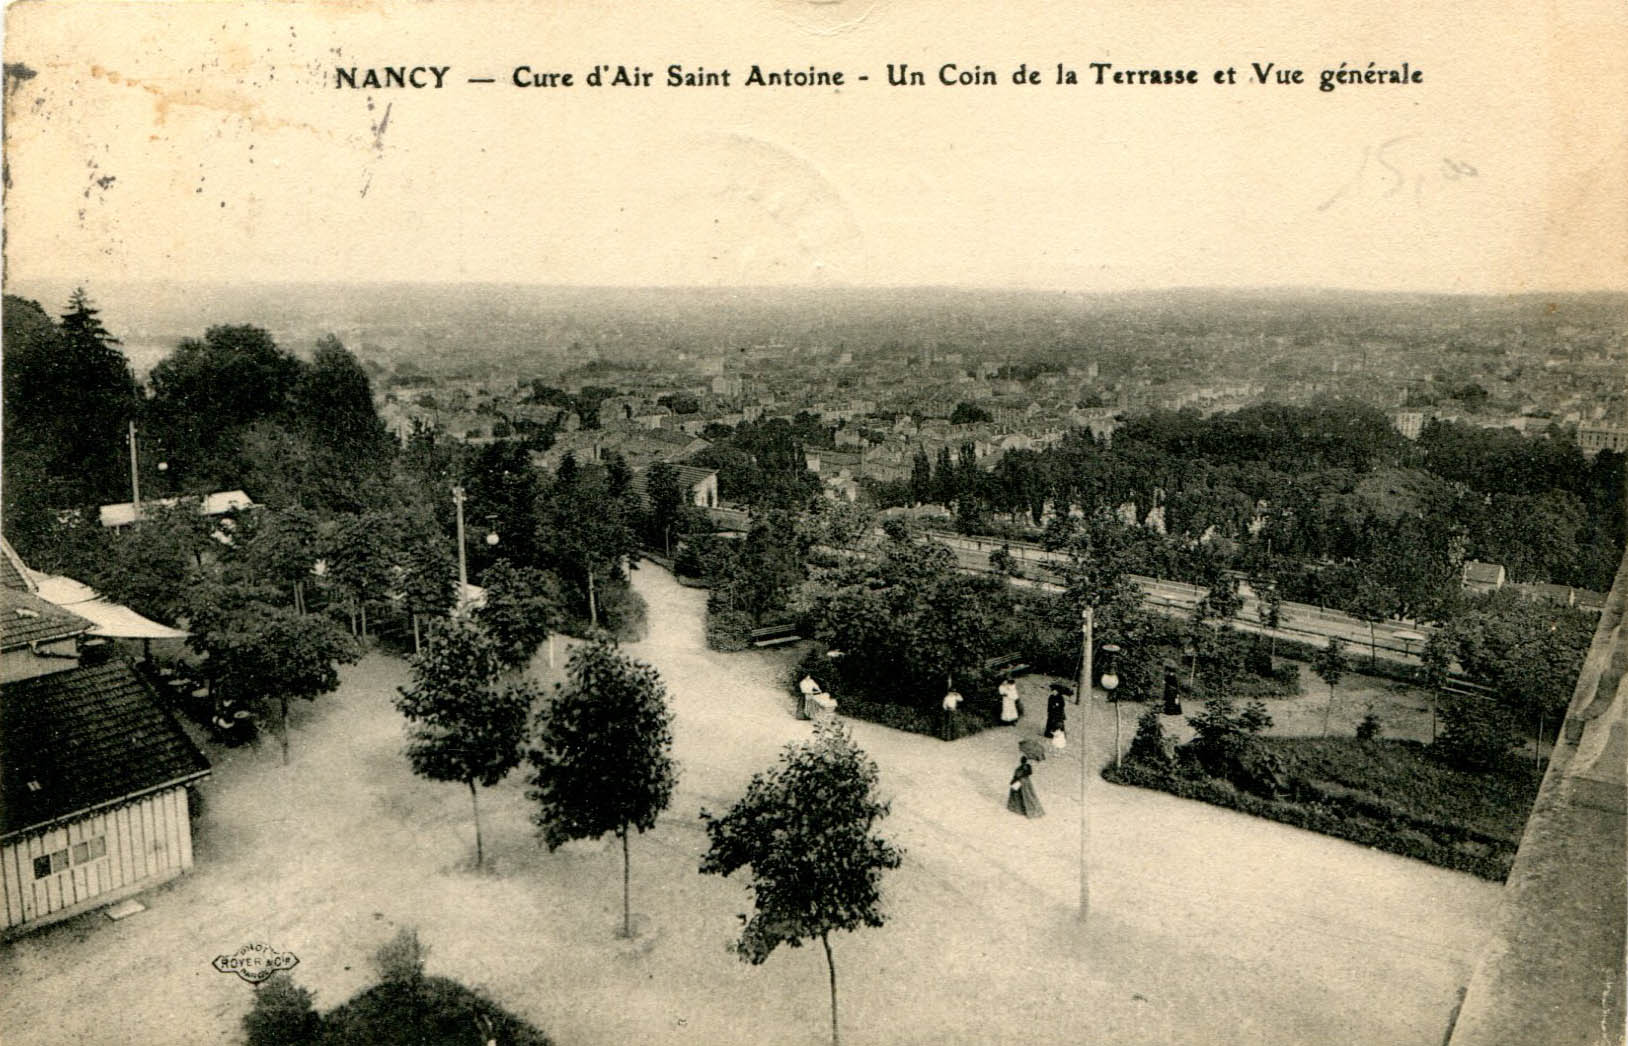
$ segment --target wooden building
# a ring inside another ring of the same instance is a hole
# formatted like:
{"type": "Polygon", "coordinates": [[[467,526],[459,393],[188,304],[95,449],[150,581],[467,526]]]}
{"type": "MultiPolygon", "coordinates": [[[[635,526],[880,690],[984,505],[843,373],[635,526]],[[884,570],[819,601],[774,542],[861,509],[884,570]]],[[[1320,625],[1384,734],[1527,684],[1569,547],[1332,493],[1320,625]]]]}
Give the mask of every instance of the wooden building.
{"type": "Polygon", "coordinates": [[[0,585],[0,649],[5,675],[0,677],[0,893],[7,935],[23,932],[114,902],[178,876],[193,866],[189,788],[210,772],[206,759],[128,662],[100,653],[93,659],[81,643],[91,623],[13,585],[0,585]]]}

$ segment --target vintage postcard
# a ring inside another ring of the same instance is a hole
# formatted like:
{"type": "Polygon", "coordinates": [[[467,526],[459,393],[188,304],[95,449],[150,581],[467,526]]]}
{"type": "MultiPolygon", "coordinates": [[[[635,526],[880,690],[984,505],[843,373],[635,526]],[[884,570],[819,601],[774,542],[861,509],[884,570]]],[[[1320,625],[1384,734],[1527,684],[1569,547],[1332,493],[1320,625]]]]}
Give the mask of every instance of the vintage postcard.
{"type": "Polygon", "coordinates": [[[4,488],[0,1036],[8,1043],[1370,1043],[1623,1041],[1623,466],[1628,420],[1628,11],[1612,0],[1313,3],[766,0],[648,3],[22,0],[6,6],[4,46],[4,488]]]}

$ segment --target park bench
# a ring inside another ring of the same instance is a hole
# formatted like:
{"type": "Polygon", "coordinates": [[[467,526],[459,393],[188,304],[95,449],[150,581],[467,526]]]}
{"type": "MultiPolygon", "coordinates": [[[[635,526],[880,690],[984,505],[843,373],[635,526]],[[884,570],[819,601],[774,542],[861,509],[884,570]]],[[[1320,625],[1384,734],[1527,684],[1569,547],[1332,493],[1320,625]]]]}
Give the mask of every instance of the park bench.
{"type": "Polygon", "coordinates": [[[796,624],[792,623],[786,623],[753,629],[749,633],[751,644],[755,647],[764,647],[797,641],[801,639],[796,624]]]}
{"type": "Polygon", "coordinates": [[[1013,652],[988,659],[984,663],[983,667],[985,672],[991,674],[1016,676],[1029,670],[1031,666],[1023,661],[1021,654],[1013,652]]]}

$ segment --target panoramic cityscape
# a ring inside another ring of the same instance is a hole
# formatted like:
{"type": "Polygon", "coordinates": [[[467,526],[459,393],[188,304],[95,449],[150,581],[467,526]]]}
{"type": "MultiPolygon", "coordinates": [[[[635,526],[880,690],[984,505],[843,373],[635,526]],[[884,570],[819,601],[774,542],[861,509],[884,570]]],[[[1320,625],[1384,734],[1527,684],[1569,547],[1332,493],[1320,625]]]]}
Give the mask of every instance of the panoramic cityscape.
{"type": "Polygon", "coordinates": [[[1038,1011],[1058,1016],[1027,1039],[1116,1041],[1425,1042],[1507,1025],[1508,983],[1469,992],[1508,923],[1522,866],[1580,846],[1558,883],[1594,934],[1560,975],[1573,997],[1529,1016],[1532,1035],[1599,1022],[1599,989],[1573,967],[1611,955],[1612,824],[1569,822],[1571,776],[1620,800],[1621,708],[1579,716],[1585,662],[1622,619],[1628,310],[1621,294],[1495,298],[1224,290],[1100,296],[961,291],[644,290],[418,286],[13,286],[5,301],[5,872],[4,1025],[19,1040],[207,1042],[556,1042],[817,1040],[998,1042],[1038,1011]],[[1558,829],[1527,826],[1546,772],[1558,829]],[[86,968],[110,971],[96,1000],[72,1002],[86,968]]]}

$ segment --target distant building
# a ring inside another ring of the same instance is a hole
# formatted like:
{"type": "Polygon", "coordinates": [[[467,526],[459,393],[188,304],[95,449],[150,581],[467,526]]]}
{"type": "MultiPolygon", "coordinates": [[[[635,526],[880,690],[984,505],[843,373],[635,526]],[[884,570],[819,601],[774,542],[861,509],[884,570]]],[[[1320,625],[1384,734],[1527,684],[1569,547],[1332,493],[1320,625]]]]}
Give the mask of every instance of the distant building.
{"type": "Polygon", "coordinates": [[[1591,457],[1603,450],[1611,450],[1617,452],[1628,452],[1628,427],[1600,425],[1583,425],[1578,427],[1578,443],[1584,454],[1591,457]]]}
{"type": "Polygon", "coordinates": [[[1410,440],[1417,440],[1421,434],[1425,421],[1425,413],[1417,411],[1399,411],[1392,416],[1393,425],[1402,436],[1410,440]]]}
{"type": "MultiPolygon", "coordinates": [[[[203,497],[199,503],[199,515],[220,516],[230,512],[260,507],[244,491],[234,490],[209,494],[203,497]]],[[[141,517],[138,507],[135,503],[118,503],[101,506],[99,510],[99,519],[102,527],[119,528],[133,524],[141,517]]],[[[178,504],[184,499],[176,498],[145,500],[142,505],[156,505],[168,508],[178,504]]]]}
{"type": "MultiPolygon", "coordinates": [[[[672,465],[680,487],[688,493],[689,503],[695,507],[707,509],[716,508],[718,504],[717,470],[681,465],[672,465]]],[[[649,500],[647,490],[648,468],[635,471],[630,486],[632,492],[642,505],[649,508],[649,500]]]]}
{"type": "Polygon", "coordinates": [[[1462,570],[1462,585],[1465,590],[1480,593],[1496,591],[1505,584],[1507,577],[1504,565],[1473,561],[1465,561],[1462,570]]]}

